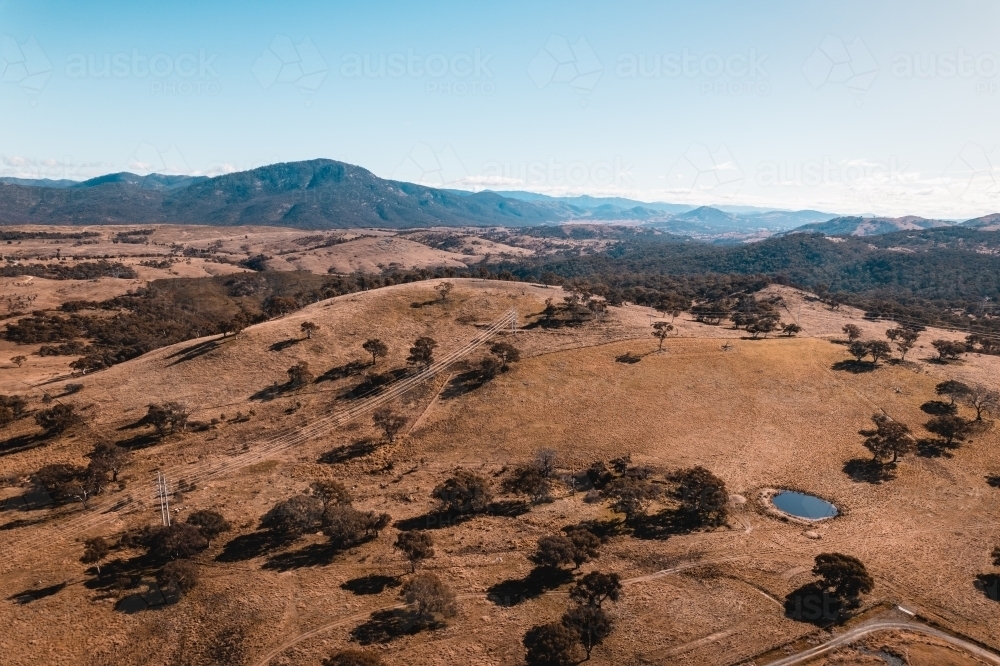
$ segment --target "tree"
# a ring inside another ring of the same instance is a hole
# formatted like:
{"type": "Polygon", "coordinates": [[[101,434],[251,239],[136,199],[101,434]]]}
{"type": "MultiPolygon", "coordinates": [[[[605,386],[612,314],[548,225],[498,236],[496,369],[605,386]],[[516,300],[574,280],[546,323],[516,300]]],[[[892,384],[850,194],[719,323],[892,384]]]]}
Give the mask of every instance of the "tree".
{"type": "Polygon", "coordinates": [[[574,550],[572,555],[572,559],[574,564],[574,569],[578,568],[583,564],[593,559],[597,558],[599,554],[598,550],[601,544],[601,540],[589,530],[583,528],[567,529],[566,534],[572,543],[574,550]]]}
{"type": "Polygon", "coordinates": [[[435,290],[438,291],[439,297],[442,302],[446,301],[450,293],[454,288],[454,284],[447,282],[442,282],[435,287],[435,290]]]}
{"type": "Polygon", "coordinates": [[[945,415],[935,417],[928,421],[924,426],[928,431],[945,439],[946,445],[951,446],[956,440],[960,442],[965,440],[972,429],[972,422],[960,416],[954,415],[945,415]]]}
{"type": "Polygon", "coordinates": [[[80,561],[85,564],[95,564],[98,574],[100,574],[100,562],[110,553],[110,547],[104,538],[100,536],[84,540],[85,549],[80,561]]]}
{"type": "Polygon", "coordinates": [[[300,361],[289,368],[287,372],[289,378],[288,383],[291,388],[299,388],[313,382],[314,376],[310,370],[309,365],[306,361],[300,361]]]}
{"type": "Polygon", "coordinates": [[[967,347],[964,343],[938,339],[931,342],[931,344],[938,353],[938,360],[944,361],[949,359],[954,360],[967,351],[967,347]]]}
{"type": "Polygon", "coordinates": [[[901,355],[901,360],[905,360],[905,354],[915,345],[920,333],[912,329],[901,327],[887,329],[886,334],[887,338],[894,342],[901,355]]]}
{"type": "Polygon", "coordinates": [[[782,325],[782,333],[787,336],[791,337],[801,332],[802,331],[802,327],[795,323],[790,323],[782,325]]]}
{"type": "Polygon", "coordinates": [[[659,342],[658,351],[662,351],[663,342],[668,337],[670,332],[674,329],[673,325],[665,321],[657,321],[652,324],[653,330],[652,334],[659,342]]]}
{"type": "Polygon", "coordinates": [[[579,640],[579,636],[572,630],[559,622],[532,626],[524,636],[522,643],[526,649],[526,663],[530,666],[573,666],[581,661],[582,652],[579,640]]]}
{"type": "Polygon", "coordinates": [[[112,474],[112,481],[117,482],[119,474],[123,468],[132,463],[132,454],[128,450],[121,447],[114,443],[103,441],[98,443],[91,455],[92,462],[97,464],[106,469],[112,474]]]}
{"type": "Polygon", "coordinates": [[[887,342],[876,340],[865,343],[866,351],[872,356],[873,364],[877,365],[880,358],[888,357],[891,352],[891,347],[887,342]]]}
{"type": "Polygon", "coordinates": [[[767,334],[773,331],[780,326],[780,316],[775,312],[765,312],[753,315],[746,329],[755,340],[762,333],[765,338],[767,334]]]}
{"type": "Polygon", "coordinates": [[[310,321],[306,321],[301,324],[300,328],[304,334],[305,333],[307,339],[311,339],[312,335],[319,327],[318,325],[310,321]]]}
{"type": "Polygon", "coordinates": [[[862,332],[860,328],[856,325],[852,324],[845,324],[842,329],[843,333],[846,335],[849,342],[853,342],[860,339],[862,332]]]}
{"type": "Polygon", "coordinates": [[[351,503],[353,498],[347,488],[340,482],[333,480],[321,480],[313,482],[310,486],[313,492],[313,496],[320,499],[326,508],[332,504],[338,504],[342,505],[351,503]]]}
{"type": "Polygon", "coordinates": [[[603,494],[614,499],[612,507],[616,512],[625,514],[627,523],[633,523],[644,514],[650,502],[663,494],[660,486],[653,484],[646,480],[627,477],[622,477],[613,480],[604,487],[603,494]]]}
{"type": "Polygon", "coordinates": [[[558,453],[553,449],[549,448],[541,448],[536,451],[533,466],[537,468],[542,477],[548,479],[552,478],[559,461],[558,453]]]}
{"type": "Polygon", "coordinates": [[[42,466],[33,476],[34,482],[56,501],[64,501],[75,498],[76,486],[78,479],[84,476],[86,472],[85,468],[59,463],[42,466]]]}
{"type": "Polygon", "coordinates": [[[382,431],[386,440],[390,443],[394,442],[396,436],[402,428],[406,425],[407,421],[405,417],[395,413],[388,407],[383,407],[374,412],[373,417],[373,424],[382,431]]]}
{"type": "Polygon", "coordinates": [[[387,355],[389,350],[387,345],[379,339],[375,338],[366,340],[362,345],[362,348],[367,352],[372,355],[372,365],[375,366],[378,357],[383,357],[387,355]]]}
{"type": "Polygon", "coordinates": [[[900,455],[907,453],[913,448],[914,440],[909,429],[905,424],[891,420],[883,414],[877,413],[871,417],[876,426],[875,431],[862,431],[862,434],[867,435],[863,445],[873,454],[873,461],[881,464],[891,455],[892,457],[890,463],[895,463],[900,455]]]}
{"type": "MultiPolygon", "coordinates": [[[[9,412],[10,421],[20,419],[24,414],[27,406],[27,402],[23,397],[16,395],[0,395],[0,408],[9,412]]],[[[0,425],[5,425],[8,421],[0,420],[0,425]]]]}
{"type": "Polygon", "coordinates": [[[16,355],[10,359],[18,368],[22,367],[23,363],[27,360],[26,356],[22,355],[16,355]]]}
{"type": "Polygon", "coordinates": [[[995,546],[991,554],[991,556],[993,561],[993,565],[1000,567],[1000,546],[995,546]]]}
{"type": "Polygon", "coordinates": [[[196,565],[188,561],[179,560],[167,563],[160,571],[157,576],[157,581],[161,588],[170,590],[171,589],[184,593],[191,591],[197,585],[200,576],[196,565]]]}
{"type": "Polygon", "coordinates": [[[532,561],[536,564],[543,567],[556,568],[573,562],[576,551],[575,545],[569,537],[560,535],[548,535],[538,539],[536,551],[531,557],[532,561]]]}
{"type": "Polygon", "coordinates": [[[823,553],[815,556],[815,565],[812,571],[814,575],[821,577],[821,584],[825,590],[829,591],[835,596],[848,602],[849,607],[856,607],[860,605],[859,596],[871,592],[874,587],[874,582],[863,563],[855,557],[838,553],[823,553]]]}
{"type": "Polygon", "coordinates": [[[184,523],[174,523],[155,530],[149,541],[149,552],[155,556],[170,559],[184,559],[189,558],[208,547],[208,540],[195,525],[184,523]]]}
{"type": "Polygon", "coordinates": [[[967,406],[976,410],[976,421],[982,421],[982,413],[992,414],[1000,408],[1000,392],[995,391],[990,389],[986,386],[977,383],[969,387],[964,393],[961,398],[967,406]]]}
{"type": "Polygon", "coordinates": [[[505,372],[508,368],[508,363],[517,363],[520,359],[520,354],[518,349],[509,343],[501,342],[496,342],[490,346],[490,353],[497,357],[500,362],[500,371],[505,372]]]}
{"type": "Polygon", "coordinates": [[[729,497],[724,481],[703,467],[698,466],[682,470],[670,476],[677,485],[674,495],[680,500],[682,512],[687,515],[692,522],[700,526],[718,526],[724,524],[727,518],[729,497]]]}
{"type": "Polygon", "coordinates": [[[375,653],[352,649],[346,649],[336,653],[322,662],[322,666],[384,666],[383,660],[375,653]]]}
{"type": "Polygon", "coordinates": [[[380,531],[389,525],[391,518],[388,514],[378,514],[374,512],[363,512],[347,504],[332,504],[327,507],[322,516],[322,525],[324,534],[339,547],[349,547],[360,543],[368,539],[376,537],[380,531]]]}
{"type": "Polygon", "coordinates": [[[855,357],[858,362],[862,361],[864,357],[868,355],[869,351],[867,345],[859,340],[855,340],[848,345],[848,352],[855,357]]]}
{"type": "Polygon", "coordinates": [[[457,613],[456,595],[437,575],[427,572],[421,572],[414,575],[403,587],[401,592],[402,596],[407,603],[413,606],[418,623],[426,625],[437,624],[441,622],[443,618],[452,617],[457,613]]]}
{"type": "Polygon", "coordinates": [[[416,365],[429,366],[433,361],[433,350],[438,346],[436,341],[429,337],[418,337],[410,349],[410,354],[406,362],[416,365]]]}
{"type": "Polygon", "coordinates": [[[399,534],[395,543],[394,547],[400,550],[409,561],[411,565],[411,572],[415,573],[417,563],[434,556],[433,539],[427,532],[419,531],[404,531],[399,534]]]}
{"type": "Polygon", "coordinates": [[[549,495],[550,485],[549,481],[534,464],[518,465],[503,481],[503,489],[507,492],[529,495],[533,501],[540,501],[549,495]]]}
{"type": "Polygon", "coordinates": [[[185,523],[195,526],[201,534],[206,540],[208,546],[210,546],[212,539],[216,538],[221,533],[229,531],[231,527],[222,514],[213,510],[198,510],[189,515],[185,523]]]}
{"type": "Polygon", "coordinates": [[[963,398],[971,389],[967,384],[956,380],[948,380],[935,385],[935,391],[936,395],[949,397],[951,404],[955,404],[956,400],[963,398]]]}
{"type": "Polygon", "coordinates": [[[153,425],[160,437],[184,430],[189,416],[185,407],[177,402],[169,402],[161,404],[150,404],[143,421],[148,424],[153,425]]]}
{"type": "Polygon", "coordinates": [[[595,571],[584,575],[569,592],[570,598],[578,603],[593,606],[599,609],[605,600],[617,602],[620,597],[622,590],[621,578],[617,573],[605,574],[595,571]]]}
{"type": "Polygon", "coordinates": [[[479,373],[480,377],[484,382],[492,379],[501,372],[502,365],[498,359],[491,357],[486,357],[480,360],[480,366],[479,373]]]}
{"type": "Polygon", "coordinates": [[[63,433],[72,426],[80,421],[80,417],[75,413],[75,406],[68,404],[57,404],[49,408],[41,410],[35,414],[35,420],[37,425],[42,428],[47,436],[54,436],[63,433]]]}
{"type": "Polygon", "coordinates": [[[432,492],[432,497],[439,500],[441,510],[459,514],[478,513],[485,510],[492,498],[492,494],[489,482],[483,477],[469,470],[460,468],[455,470],[452,477],[435,487],[432,492]]]}
{"type": "Polygon", "coordinates": [[[262,517],[260,525],[265,529],[269,529],[276,534],[288,539],[296,538],[304,533],[315,529],[319,524],[324,512],[324,505],[322,501],[315,497],[304,495],[296,495],[288,499],[279,502],[262,517]]]}
{"type": "Polygon", "coordinates": [[[588,660],[594,647],[601,644],[612,632],[614,628],[614,623],[610,616],[602,609],[594,606],[577,604],[573,606],[562,616],[562,624],[575,633],[584,649],[588,660]]]}

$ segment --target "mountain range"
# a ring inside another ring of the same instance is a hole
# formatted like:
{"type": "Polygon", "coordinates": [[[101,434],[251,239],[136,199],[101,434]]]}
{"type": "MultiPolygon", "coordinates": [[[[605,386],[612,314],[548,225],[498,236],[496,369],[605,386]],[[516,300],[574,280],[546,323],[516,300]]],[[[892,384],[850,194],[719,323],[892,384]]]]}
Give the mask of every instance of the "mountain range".
{"type": "MultiPolygon", "coordinates": [[[[674,234],[735,242],[762,238],[770,235],[805,232],[863,236],[952,225],[956,222],[915,217],[848,217],[812,210],[793,211],[745,206],[696,206],[662,202],[645,202],[619,197],[557,197],[522,191],[467,191],[440,189],[380,178],[360,167],[327,159],[275,164],[216,177],[152,174],[113,173],[84,181],[0,178],[0,225],[27,224],[134,224],[167,223],[221,225],[267,225],[314,229],[372,227],[395,228],[442,226],[530,226],[546,224],[619,222],[649,226],[674,234]]],[[[963,226],[986,229],[1000,229],[1000,213],[964,222],[963,226]]]]}

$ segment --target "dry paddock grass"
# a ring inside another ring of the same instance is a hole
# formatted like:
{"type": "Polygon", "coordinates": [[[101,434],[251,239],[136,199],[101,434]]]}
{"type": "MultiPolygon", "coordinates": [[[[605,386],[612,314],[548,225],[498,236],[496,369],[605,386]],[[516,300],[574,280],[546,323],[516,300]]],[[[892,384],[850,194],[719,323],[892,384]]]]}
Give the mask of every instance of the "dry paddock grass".
{"type": "MultiPolygon", "coordinates": [[[[614,536],[587,570],[615,571],[631,580],[615,609],[620,628],[593,656],[596,664],[732,664],[811,632],[811,627],[784,618],[779,599],[808,580],[813,555],[834,549],[865,560],[878,584],[870,600],[903,604],[989,645],[999,645],[1000,606],[972,587],[976,574],[990,571],[989,552],[999,538],[1000,491],[987,485],[985,476],[999,473],[997,433],[980,435],[947,458],[905,457],[893,481],[877,485],[855,482],[841,470],[848,459],[866,457],[858,432],[879,408],[918,431],[927,417],[919,408],[943,376],[996,382],[997,358],[975,357],[945,367],[929,363],[927,349],[912,352],[912,361],[858,374],[830,369],[847,355],[834,334],[858,312],[831,312],[785,289],[789,310],[812,337],[750,341],[735,331],[678,320],[679,335],[656,354],[646,308],[614,308],[608,320],[577,329],[521,331],[514,338],[529,358],[477,391],[447,399],[445,376],[408,395],[395,406],[415,425],[408,435],[370,457],[335,466],[316,462],[324,451],[374,433],[366,420],[316,440],[277,459],[207,483],[177,502],[178,518],[197,508],[219,508],[237,527],[202,557],[203,583],[175,606],[126,616],[85,586],[80,543],[60,543],[0,563],[3,597],[65,581],[71,583],[58,593],[23,605],[0,599],[0,649],[5,664],[180,664],[249,663],[307,630],[335,625],[281,653],[272,663],[315,665],[340,646],[372,610],[397,603],[395,590],[356,596],[340,585],[368,574],[403,576],[407,565],[391,547],[395,529],[324,564],[282,571],[262,568],[266,557],[228,563],[215,561],[229,539],[251,532],[265,509],[321,478],[338,478],[353,487],[358,507],[387,511],[400,520],[430,511],[429,491],[458,464],[489,474],[527,459],[541,446],[557,449],[567,472],[623,454],[661,471],[697,464],[707,466],[748,501],[723,529],[653,540],[614,536]],[[838,505],[842,515],[815,528],[822,538],[807,538],[809,528],[766,515],[755,499],[765,486],[802,489],[838,505]],[[638,364],[615,362],[627,350],[644,355],[638,364]],[[649,576],[663,569],[690,566],[675,574],[649,576]]],[[[151,401],[185,400],[197,419],[255,409],[251,421],[175,437],[138,452],[127,491],[146,497],[148,510],[125,517],[116,529],[155,521],[150,499],[154,466],[221,456],[292,423],[305,423],[328,408],[355,379],[324,382],[266,403],[249,397],[283,376],[289,364],[305,359],[317,374],[364,356],[359,344],[373,333],[389,342],[393,352],[379,366],[400,367],[412,338],[430,333],[446,352],[471,338],[481,324],[515,305],[525,321],[559,290],[476,280],[458,280],[449,302],[410,307],[437,297],[430,283],[406,285],[324,301],[282,319],[254,327],[199,356],[178,363],[178,352],[197,343],[189,341],[83,379],[86,388],[71,399],[88,415],[89,427],[48,446],[0,458],[0,476],[25,474],[49,461],[85,462],[82,456],[97,438],[132,436],[117,429],[138,419],[151,401]],[[299,325],[308,319],[321,325],[315,337],[272,351],[274,344],[301,337],[299,325]]],[[[531,624],[558,619],[566,602],[565,589],[507,607],[485,600],[490,585],[527,575],[534,540],[582,519],[611,517],[607,507],[583,503],[581,493],[558,492],[556,499],[516,518],[485,516],[433,531],[437,554],[427,565],[462,594],[460,614],[444,629],[401,638],[376,648],[390,664],[519,664],[521,636],[531,624]]],[[[18,536],[48,529],[65,519],[55,515],[49,523],[0,531],[14,551],[18,536]]],[[[850,663],[856,651],[831,654],[827,663],[850,663]]],[[[0,511],[0,527],[24,514],[0,511]]],[[[907,638],[891,635],[883,641],[906,647],[907,638]]],[[[308,535],[292,551],[323,539],[308,535]]],[[[886,328],[870,325],[871,337],[886,328]]]]}

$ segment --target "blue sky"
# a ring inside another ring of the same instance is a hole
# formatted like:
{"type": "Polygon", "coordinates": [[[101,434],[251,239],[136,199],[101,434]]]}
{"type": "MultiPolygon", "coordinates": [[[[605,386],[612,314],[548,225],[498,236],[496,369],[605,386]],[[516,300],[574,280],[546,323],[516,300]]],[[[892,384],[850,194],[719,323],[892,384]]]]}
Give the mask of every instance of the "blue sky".
{"type": "Polygon", "coordinates": [[[342,2],[50,2],[0,1],[1,175],[79,179],[114,171],[219,174],[274,162],[326,157],[360,165],[380,176],[467,189],[521,189],[554,194],[612,195],[701,204],[745,204],[842,212],[963,218],[1000,210],[1000,43],[996,39],[1000,2],[580,2],[432,3],[342,2]]]}

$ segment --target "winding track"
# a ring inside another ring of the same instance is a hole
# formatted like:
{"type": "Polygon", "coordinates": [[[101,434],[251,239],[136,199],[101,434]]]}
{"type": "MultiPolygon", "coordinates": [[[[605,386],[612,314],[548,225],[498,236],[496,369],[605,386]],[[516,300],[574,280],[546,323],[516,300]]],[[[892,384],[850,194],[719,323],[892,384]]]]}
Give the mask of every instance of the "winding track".
{"type": "MultiPolygon", "coordinates": [[[[505,328],[516,326],[518,313],[512,308],[492,322],[488,327],[464,346],[451,352],[428,366],[391,384],[383,392],[362,400],[347,409],[335,411],[317,419],[303,427],[288,428],[270,438],[251,445],[248,451],[222,460],[211,460],[195,465],[177,465],[161,470],[169,478],[184,478],[190,483],[202,483],[273,457],[295,446],[325,434],[357,418],[373,411],[439,374],[460,359],[484,344],[505,328]]],[[[9,544],[5,556],[6,564],[12,564],[31,556],[40,549],[49,547],[87,530],[117,521],[121,510],[140,505],[130,497],[123,501],[98,503],[94,502],[89,510],[44,533],[36,533],[9,544]]]]}

